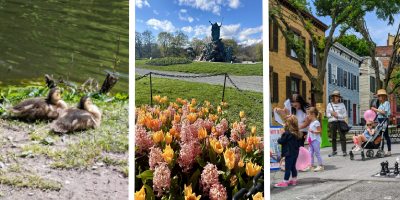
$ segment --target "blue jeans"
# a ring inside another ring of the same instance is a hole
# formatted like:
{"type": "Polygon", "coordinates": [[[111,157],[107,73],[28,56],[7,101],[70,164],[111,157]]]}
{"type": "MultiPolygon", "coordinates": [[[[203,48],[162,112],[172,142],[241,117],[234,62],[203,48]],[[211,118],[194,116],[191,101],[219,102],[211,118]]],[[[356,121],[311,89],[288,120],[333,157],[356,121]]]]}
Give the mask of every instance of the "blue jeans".
{"type": "MultiPolygon", "coordinates": [[[[391,140],[389,136],[388,129],[388,127],[387,125],[385,131],[383,135],[384,136],[384,140],[386,140],[388,148],[388,151],[391,151],[391,140]]],[[[384,119],[385,118],[378,118],[379,123],[381,123],[384,119]]],[[[382,144],[382,151],[384,148],[384,141],[382,144]]],[[[389,123],[389,121],[387,121],[386,124],[388,125],[389,123]]]]}
{"type": "Polygon", "coordinates": [[[296,165],[297,157],[299,156],[295,156],[291,155],[292,156],[286,156],[285,159],[285,171],[284,180],[288,181],[290,177],[291,174],[292,176],[293,177],[297,177],[297,172],[296,165]]]}

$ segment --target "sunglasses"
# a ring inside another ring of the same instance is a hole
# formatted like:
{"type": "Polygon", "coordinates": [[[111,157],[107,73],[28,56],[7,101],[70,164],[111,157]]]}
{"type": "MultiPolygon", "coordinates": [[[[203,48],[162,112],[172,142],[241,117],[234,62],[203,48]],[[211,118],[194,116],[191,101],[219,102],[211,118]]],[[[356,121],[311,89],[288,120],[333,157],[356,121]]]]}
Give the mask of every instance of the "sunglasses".
{"type": "Polygon", "coordinates": [[[372,126],[372,124],[367,124],[367,126],[372,126]]]}

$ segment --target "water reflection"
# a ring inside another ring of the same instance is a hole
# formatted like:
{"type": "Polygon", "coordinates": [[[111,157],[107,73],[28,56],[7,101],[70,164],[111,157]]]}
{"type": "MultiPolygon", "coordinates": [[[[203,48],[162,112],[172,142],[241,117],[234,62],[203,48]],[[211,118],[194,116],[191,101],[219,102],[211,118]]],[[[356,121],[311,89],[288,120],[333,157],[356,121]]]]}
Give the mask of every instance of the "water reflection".
{"type": "Polygon", "coordinates": [[[113,71],[118,39],[120,37],[118,56],[119,60],[116,70],[122,75],[115,89],[119,91],[128,92],[128,38],[129,26],[128,17],[129,0],[124,0],[25,0],[0,0],[0,85],[19,84],[25,80],[39,79],[43,80],[44,73],[53,74],[57,77],[63,77],[64,79],[81,83],[90,77],[95,78],[101,83],[105,76],[106,70],[113,71]]]}

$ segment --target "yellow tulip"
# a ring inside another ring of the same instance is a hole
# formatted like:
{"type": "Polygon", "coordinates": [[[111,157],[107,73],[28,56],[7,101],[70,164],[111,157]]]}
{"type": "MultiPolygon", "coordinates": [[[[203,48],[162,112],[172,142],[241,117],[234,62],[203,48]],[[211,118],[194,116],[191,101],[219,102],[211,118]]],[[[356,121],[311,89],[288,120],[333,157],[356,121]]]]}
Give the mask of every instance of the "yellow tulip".
{"type": "Polygon", "coordinates": [[[254,135],[256,132],[256,126],[252,126],[251,131],[252,134],[254,135]]]}
{"type": "Polygon", "coordinates": [[[212,104],[208,101],[204,101],[205,106],[208,107],[212,104]]]}
{"type": "Polygon", "coordinates": [[[214,139],[211,139],[210,143],[213,149],[217,154],[221,154],[223,152],[224,148],[221,143],[217,140],[213,138],[214,139]]]}
{"type": "Polygon", "coordinates": [[[134,199],[137,200],[145,200],[146,195],[145,194],[145,188],[143,185],[142,188],[137,192],[135,192],[134,199]]]}
{"type": "Polygon", "coordinates": [[[174,156],[174,152],[172,148],[171,149],[170,145],[166,145],[165,150],[164,148],[162,156],[167,163],[170,164],[174,156]]]}
{"type": "Polygon", "coordinates": [[[170,144],[172,141],[172,136],[168,131],[165,136],[165,140],[166,144],[170,144]]]}
{"type": "Polygon", "coordinates": [[[239,160],[238,165],[239,167],[243,167],[244,166],[244,162],[241,158],[240,161],[239,160]]]}
{"type": "Polygon", "coordinates": [[[200,128],[198,131],[198,137],[199,139],[203,139],[207,137],[207,130],[204,128],[200,128]]]}
{"type": "Polygon", "coordinates": [[[245,170],[247,175],[251,177],[252,177],[258,174],[261,170],[261,166],[259,166],[255,163],[253,164],[252,162],[248,162],[247,164],[246,162],[246,168],[245,170]]]}
{"type": "Polygon", "coordinates": [[[196,113],[196,108],[194,107],[190,107],[190,112],[194,113],[195,111],[196,113]]]}
{"type": "Polygon", "coordinates": [[[221,106],[218,106],[217,109],[218,113],[221,113],[222,111],[222,110],[221,106]]]}
{"type": "Polygon", "coordinates": [[[191,114],[187,115],[187,118],[191,124],[195,122],[197,119],[197,114],[195,113],[189,113],[191,114]]]}
{"type": "Polygon", "coordinates": [[[194,97],[191,101],[191,104],[194,105],[197,103],[196,99],[194,97]]]}
{"type": "Polygon", "coordinates": [[[196,194],[194,193],[192,193],[192,189],[191,185],[188,186],[187,187],[185,183],[184,188],[184,192],[185,200],[200,200],[201,196],[202,195],[196,196],[196,194]]]}
{"type": "Polygon", "coordinates": [[[241,117],[239,118],[244,118],[245,116],[245,115],[244,111],[240,111],[239,116],[241,117]]]}
{"type": "Polygon", "coordinates": [[[164,136],[163,131],[158,131],[154,133],[153,136],[153,141],[156,143],[158,143],[164,140],[164,136]]]}
{"type": "Polygon", "coordinates": [[[246,144],[246,140],[244,139],[242,139],[238,141],[238,144],[241,149],[246,149],[247,145],[246,144]]]}
{"type": "Polygon", "coordinates": [[[232,186],[232,187],[236,185],[237,185],[237,177],[238,176],[234,175],[230,178],[230,186],[232,186]]]}
{"type": "Polygon", "coordinates": [[[233,151],[230,149],[226,149],[225,153],[224,151],[224,156],[225,164],[230,170],[234,168],[235,166],[235,155],[234,151],[233,151]]]}
{"type": "Polygon", "coordinates": [[[162,104],[163,104],[167,102],[168,100],[167,96],[165,96],[163,97],[158,101],[162,104]]]}
{"type": "Polygon", "coordinates": [[[179,123],[181,119],[181,116],[179,114],[175,114],[174,117],[174,122],[179,123]]]}
{"type": "Polygon", "coordinates": [[[263,197],[261,192],[259,192],[254,195],[252,195],[253,200],[264,200],[264,197],[263,197]]]}
{"type": "Polygon", "coordinates": [[[155,102],[160,102],[161,96],[159,95],[157,95],[153,97],[153,100],[157,101],[155,102]]]}
{"type": "Polygon", "coordinates": [[[165,115],[161,115],[160,118],[161,121],[164,125],[167,121],[167,117],[165,115]]]}
{"type": "Polygon", "coordinates": [[[177,103],[181,103],[182,102],[182,98],[177,98],[176,101],[177,103]]]}

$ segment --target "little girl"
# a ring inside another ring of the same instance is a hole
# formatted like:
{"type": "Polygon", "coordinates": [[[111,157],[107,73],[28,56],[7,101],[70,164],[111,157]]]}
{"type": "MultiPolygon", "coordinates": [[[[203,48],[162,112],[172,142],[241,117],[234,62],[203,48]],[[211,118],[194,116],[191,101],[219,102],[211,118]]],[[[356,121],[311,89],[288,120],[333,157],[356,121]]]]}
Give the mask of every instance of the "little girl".
{"type": "Polygon", "coordinates": [[[372,121],[367,121],[366,126],[366,130],[363,132],[364,133],[356,136],[353,136],[353,140],[356,147],[352,150],[354,151],[358,151],[361,150],[362,146],[361,148],[362,143],[367,141],[368,140],[374,135],[375,131],[373,127],[374,122],[372,121]]]}
{"type": "Polygon", "coordinates": [[[286,120],[284,127],[285,132],[282,134],[281,138],[278,139],[278,143],[282,145],[282,157],[285,157],[285,170],[284,181],[278,183],[273,186],[277,187],[288,187],[288,185],[297,185],[297,176],[296,163],[299,152],[300,144],[302,136],[301,132],[299,131],[298,122],[297,118],[293,115],[290,115],[286,120]],[[292,178],[289,182],[290,175],[292,175],[292,178]]]}
{"type": "Polygon", "coordinates": [[[322,159],[320,154],[321,134],[321,126],[319,120],[318,120],[320,116],[318,110],[314,107],[312,107],[307,110],[307,114],[309,118],[311,121],[308,131],[308,135],[307,140],[309,144],[309,149],[311,156],[311,166],[315,165],[314,164],[314,153],[317,158],[318,162],[318,166],[315,168],[313,168],[313,171],[317,172],[318,171],[323,171],[324,169],[322,162],[322,159]]]}

